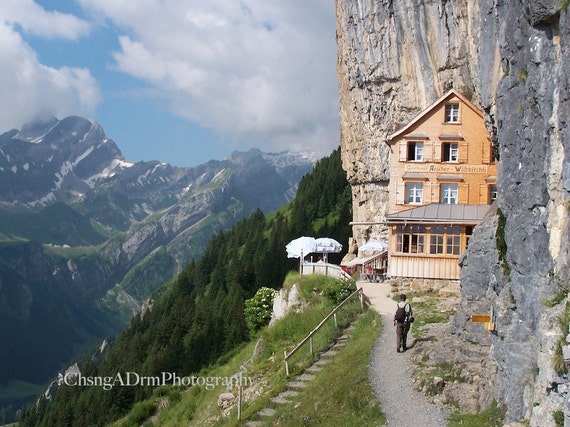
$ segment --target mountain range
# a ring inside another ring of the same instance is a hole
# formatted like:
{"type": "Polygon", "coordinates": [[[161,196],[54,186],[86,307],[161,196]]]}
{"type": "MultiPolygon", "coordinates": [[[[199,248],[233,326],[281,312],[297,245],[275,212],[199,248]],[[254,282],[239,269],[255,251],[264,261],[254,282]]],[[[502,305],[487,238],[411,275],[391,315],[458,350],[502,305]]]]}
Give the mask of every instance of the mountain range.
{"type": "Polygon", "coordinates": [[[0,134],[0,335],[7,352],[0,353],[0,390],[11,397],[0,404],[30,396],[74,356],[121,329],[154,290],[172,278],[192,260],[200,257],[212,235],[233,225],[257,210],[268,213],[287,203],[294,197],[300,179],[313,168],[316,160],[308,153],[264,153],[256,149],[245,152],[235,151],[226,159],[186,168],[176,167],[156,161],[131,163],[125,160],[114,140],[107,138],[101,126],[82,117],[68,117],[62,120],[52,119],[0,134]]]}

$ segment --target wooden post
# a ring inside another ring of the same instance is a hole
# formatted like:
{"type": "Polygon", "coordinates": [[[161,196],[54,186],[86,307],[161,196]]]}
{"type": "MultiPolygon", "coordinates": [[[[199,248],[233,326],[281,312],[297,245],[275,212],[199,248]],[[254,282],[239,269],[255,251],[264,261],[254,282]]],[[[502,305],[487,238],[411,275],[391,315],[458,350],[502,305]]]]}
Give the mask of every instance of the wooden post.
{"type": "Polygon", "coordinates": [[[311,335],[310,342],[310,354],[312,357],[313,353],[313,339],[311,335]]]}
{"type": "Polygon", "coordinates": [[[238,421],[241,420],[241,410],[242,392],[242,388],[241,381],[240,379],[240,384],[238,388],[238,400],[237,407],[238,405],[237,412],[237,417],[238,421]]]}
{"type": "Polygon", "coordinates": [[[284,351],[284,356],[286,372],[286,376],[289,377],[289,369],[287,357],[287,351],[284,351]]]}
{"type": "Polygon", "coordinates": [[[334,318],[335,328],[338,328],[337,315],[335,312],[333,316],[334,318]]]}

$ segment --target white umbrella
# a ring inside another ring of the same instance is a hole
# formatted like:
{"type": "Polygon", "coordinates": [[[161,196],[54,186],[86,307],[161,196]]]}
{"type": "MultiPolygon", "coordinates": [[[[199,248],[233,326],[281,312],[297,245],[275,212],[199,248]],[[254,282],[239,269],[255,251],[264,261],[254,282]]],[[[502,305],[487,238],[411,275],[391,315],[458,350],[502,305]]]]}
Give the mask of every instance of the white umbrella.
{"type": "Polygon", "coordinates": [[[316,242],[315,238],[303,236],[293,240],[286,245],[286,249],[288,258],[298,258],[303,257],[312,252],[316,252],[316,242]]]}
{"type": "Polygon", "coordinates": [[[339,242],[334,239],[326,237],[321,238],[316,238],[316,248],[315,252],[320,253],[338,253],[342,250],[342,246],[339,242]]]}
{"type": "Polygon", "coordinates": [[[384,251],[388,249],[388,245],[387,242],[379,241],[370,241],[359,247],[359,250],[366,251],[384,251]]]}
{"type": "Polygon", "coordinates": [[[334,239],[326,237],[321,238],[316,238],[316,248],[315,252],[323,254],[324,260],[327,263],[327,253],[338,253],[342,250],[342,246],[339,242],[334,239]]]}

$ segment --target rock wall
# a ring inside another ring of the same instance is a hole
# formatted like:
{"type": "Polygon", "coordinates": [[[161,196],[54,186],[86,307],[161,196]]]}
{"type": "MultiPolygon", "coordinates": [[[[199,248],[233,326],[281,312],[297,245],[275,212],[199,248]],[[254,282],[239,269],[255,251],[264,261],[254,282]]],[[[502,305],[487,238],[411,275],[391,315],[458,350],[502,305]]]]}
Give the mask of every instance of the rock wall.
{"type": "MultiPolygon", "coordinates": [[[[386,216],[390,153],[385,137],[414,117],[453,86],[484,111],[488,131],[499,151],[498,206],[505,217],[504,232],[506,251],[496,247],[497,216],[491,216],[481,225],[464,257],[461,281],[462,302],[449,335],[459,348],[453,358],[459,365],[473,344],[486,354],[486,396],[491,396],[507,407],[505,422],[527,419],[535,426],[547,403],[545,389],[555,375],[549,365],[559,331],[552,327],[552,319],[561,309],[546,309],[543,302],[568,285],[570,185],[568,118],[569,114],[569,29],[567,11],[558,0],[453,1],[441,0],[337,0],[338,69],[341,107],[341,144],[343,165],[353,189],[354,237],[357,244],[386,232],[381,225],[386,216]],[[497,317],[497,331],[491,335],[466,321],[470,313],[492,309],[497,317]]],[[[481,398],[482,408],[492,399],[481,398]]]]}
{"type": "MultiPolygon", "coordinates": [[[[496,16],[491,1],[486,7],[466,1],[385,1],[337,0],[338,71],[340,92],[341,142],[343,165],[353,189],[354,222],[381,222],[385,219],[388,193],[389,165],[389,149],[386,143],[387,135],[404,125],[452,87],[458,90],[478,105],[492,105],[500,74],[500,62],[497,39],[487,35],[482,22],[495,23],[496,16]]],[[[383,232],[382,225],[354,225],[354,237],[358,244],[370,237],[375,238],[383,232]]],[[[492,34],[499,31],[491,28],[492,34]]]]}

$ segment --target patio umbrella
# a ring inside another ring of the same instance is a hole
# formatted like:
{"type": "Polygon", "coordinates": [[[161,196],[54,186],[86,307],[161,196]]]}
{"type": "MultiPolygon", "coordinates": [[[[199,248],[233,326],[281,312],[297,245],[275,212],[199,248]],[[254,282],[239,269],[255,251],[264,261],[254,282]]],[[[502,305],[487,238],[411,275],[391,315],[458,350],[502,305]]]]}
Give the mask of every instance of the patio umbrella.
{"type": "Polygon", "coordinates": [[[334,239],[326,237],[321,238],[316,238],[316,248],[315,252],[322,253],[325,260],[326,261],[328,257],[327,256],[328,253],[338,253],[342,250],[342,246],[339,242],[334,239]]]}
{"type": "Polygon", "coordinates": [[[288,258],[300,258],[305,256],[316,251],[316,240],[312,237],[303,236],[293,240],[286,245],[286,249],[288,258]]]}
{"type": "Polygon", "coordinates": [[[342,246],[339,242],[334,239],[326,237],[321,238],[316,238],[316,248],[315,252],[320,253],[338,253],[342,250],[342,246]]]}

